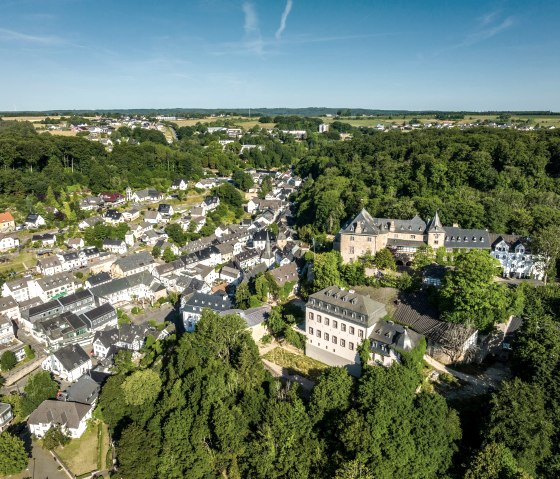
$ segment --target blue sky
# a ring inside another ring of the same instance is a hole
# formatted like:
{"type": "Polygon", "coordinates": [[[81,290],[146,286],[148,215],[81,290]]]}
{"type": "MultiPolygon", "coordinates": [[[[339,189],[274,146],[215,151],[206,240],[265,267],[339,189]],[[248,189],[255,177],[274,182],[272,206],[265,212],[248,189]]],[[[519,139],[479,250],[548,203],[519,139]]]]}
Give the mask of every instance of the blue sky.
{"type": "Polygon", "coordinates": [[[293,107],[315,106],[393,109],[491,110],[560,110],[560,1],[394,0],[159,0],[0,0],[0,110],[199,107],[204,108],[293,107]]]}

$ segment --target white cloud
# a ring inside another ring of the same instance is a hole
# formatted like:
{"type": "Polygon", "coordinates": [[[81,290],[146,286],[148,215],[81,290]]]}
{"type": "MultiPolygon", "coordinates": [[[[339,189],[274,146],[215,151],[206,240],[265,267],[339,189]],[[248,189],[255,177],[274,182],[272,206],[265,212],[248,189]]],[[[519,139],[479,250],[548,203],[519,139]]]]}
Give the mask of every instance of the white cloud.
{"type": "Polygon", "coordinates": [[[280,22],[280,25],[275,35],[276,39],[280,40],[282,34],[286,27],[286,23],[289,15],[291,11],[293,4],[293,0],[287,0],[284,11],[283,11],[280,22]]]}
{"type": "Polygon", "coordinates": [[[496,25],[489,27],[485,29],[474,32],[468,35],[461,44],[461,46],[470,46],[493,37],[503,31],[510,28],[514,25],[514,18],[510,16],[506,18],[500,23],[496,25]]]}
{"type": "Polygon", "coordinates": [[[244,22],[244,29],[247,40],[244,45],[247,50],[253,53],[260,55],[263,53],[264,43],[261,35],[258,16],[253,4],[249,1],[245,1],[242,5],[243,12],[245,17],[244,22]]]}
{"type": "Polygon", "coordinates": [[[0,27],[0,40],[15,41],[47,45],[60,44],[65,42],[61,38],[54,36],[46,36],[32,35],[0,27]]]}
{"type": "Polygon", "coordinates": [[[259,23],[257,15],[253,4],[247,1],[243,3],[242,8],[245,15],[244,28],[246,34],[250,34],[259,31],[259,23]]]}

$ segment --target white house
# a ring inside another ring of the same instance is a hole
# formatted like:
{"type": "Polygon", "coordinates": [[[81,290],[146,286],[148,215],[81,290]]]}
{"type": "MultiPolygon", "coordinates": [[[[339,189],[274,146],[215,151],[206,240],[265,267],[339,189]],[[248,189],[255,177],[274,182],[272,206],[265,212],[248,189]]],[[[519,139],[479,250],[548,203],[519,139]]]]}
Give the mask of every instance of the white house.
{"type": "Polygon", "coordinates": [[[0,251],[2,252],[10,250],[19,247],[20,243],[20,239],[10,234],[2,233],[0,235],[0,251]]]}
{"type": "Polygon", "coordinates": [[[174,180],[172,184],[171,189],[175,190],[179,190],[183,191],[187,189],[188,185],[188,183],[186,180],[182,179],[176,179],[178,180],[174,180]]]}
{"type": "Polygon", "coordinates": [[[93,409],[93,405],[74,402],[70,402],[55,400],[44,400],[36,410],[32,412],[27,421],[28,426],[31,434],[42,438],[50,428],[58,425],[65,434],[72,438],[79,438],[86,431],[87,422],[91,417],[93,409]]]}
{"type": "Polygon", "coordinates": [[[12,342],[15,338],[13,326],[11,320],[0,314],[0,345],[6,344],[12,342]]]}
{"type": "Polygon", "coordinates": [[[122,255],[126,253],[128,249],[125,241],[120,240],[104,239],[102,245],[102,249],[111,253],[122,255]]]}
{"type": "Polygon", "coordinates": [[[503,277],[530,278],[541,280],[544,278],[545,270],[545,265],[543,260],[539,256],[532,253],[530,239],[526,237],[520,237],[512,235],[500,235],[492,244],[491,255],[495,258],[499,260],[503,270],[503,277]]]}
{"type": "Polygon", "coordinates": [[[26,227],[26,228],[31,229],[39,228],[39,227],[47,225],[45,220],[41,215],[30,213],[26,218],[24,223],[26,227]]]}
{"type": "Polygon", "coordinates": [[[50,354],[42,363],[42,368],[51,372],[66,381],[73,382],[92,368],[92,363],[90,357],[82,347],[76,344],[70,344],[50,354]]]}
{"type": "Polygon", "coordinates": [[[38,260],[37,264],[37,268],[38,272],[46,276],[51,276],[55,274],[63,272],[62,264],[60,260],[57,256],[51,256],[49,257],[45,257],[38,260]]]}

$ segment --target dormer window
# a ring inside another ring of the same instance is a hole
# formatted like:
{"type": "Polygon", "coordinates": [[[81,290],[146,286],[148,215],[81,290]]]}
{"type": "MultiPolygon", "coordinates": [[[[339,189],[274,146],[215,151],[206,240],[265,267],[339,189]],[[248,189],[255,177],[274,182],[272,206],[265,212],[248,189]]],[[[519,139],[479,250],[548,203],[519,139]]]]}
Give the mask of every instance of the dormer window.
{"type": "Polygon", "coordinates": [[[480,242],[484,242],[484,238],[482,237],[480,237],[480,242]]]}
{"type": "Polygon", "coordinates": [[[468,242],[468,240],[467,236],[464,236],[463,240],[464,242],[468,242]]]}

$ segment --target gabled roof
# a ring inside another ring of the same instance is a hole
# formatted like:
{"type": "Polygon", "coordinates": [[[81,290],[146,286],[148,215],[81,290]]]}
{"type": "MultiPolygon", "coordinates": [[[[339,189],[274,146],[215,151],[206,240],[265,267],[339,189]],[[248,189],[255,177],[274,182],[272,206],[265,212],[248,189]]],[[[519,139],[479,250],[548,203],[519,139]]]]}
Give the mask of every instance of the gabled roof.
{"type": "Polygon", "coordinates": [[[358,215],[341,231],[345,233],[364,234],[379,234],[379,226],[375,222],[372,216],[363,208],[358,215]]]}
{"type": "Polygon", "coordinates": [[[84,349],[80,346],[76,344],[70,344],[52,353],[58,360],[62,365],[66,371],[71,371],[75,369],[85,363],[90,359],[88,355],[84,349]]]}
{"type": "Polygon", "coordinates": [[[82,375],[76,382],[71,384],[61,395],[60,398],[66,401],[90,405],[94,403],[99,395],[100,385],[88,375],[82,375]]]}
{"type": "Polygon", "coordinates": [[[77,429],[81,421],[88,413],[91,409],[91,405],[72,402],[67,402],[55,400],[44,400],[36,410],[32,412],[27,421],[30,424],[36,425],[43,424],[59,424],[65,426],[70,429],[77,429]]]}
{"type": "Polygon", "coordinates": [[[146,252],[141,252],[129,255],[118,259],[114,264],[120,268],[124,272],[131,271],[144,266],[148,266],[154,263],[152,255],[146,252]]]}
{"type": "Polygon", "coordinates": [[[7,212],[3,212],[1,213],[0,214],[0,223],[9,222],[13,222],[14,220],[14,219],[11,213],[7,212]]]}

